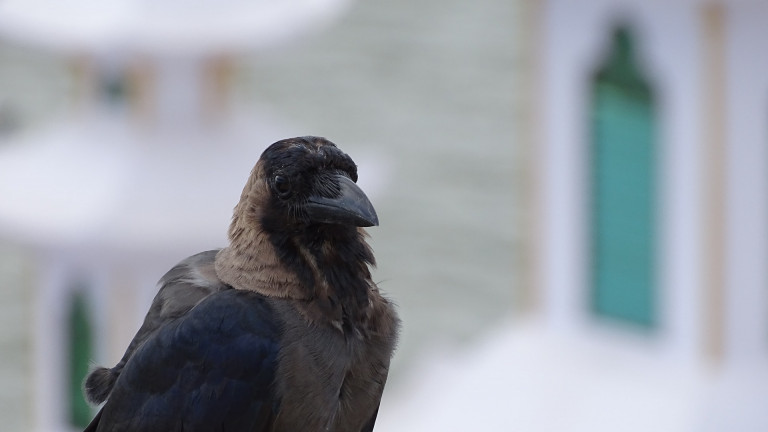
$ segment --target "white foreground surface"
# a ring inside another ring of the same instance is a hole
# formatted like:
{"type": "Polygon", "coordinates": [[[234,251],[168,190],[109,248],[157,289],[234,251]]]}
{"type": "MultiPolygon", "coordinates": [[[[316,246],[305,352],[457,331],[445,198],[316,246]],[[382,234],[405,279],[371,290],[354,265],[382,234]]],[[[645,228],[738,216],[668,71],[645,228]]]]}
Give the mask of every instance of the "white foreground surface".
{"type": "Polygon", "coordinates": [[[768,431],[768,410],[763,408],[768,396],[768,374],[765,367],[746,366],[726,368],[719,373],[708,372],[705,367],[684,366],[664,358],[644,341],[616,339],[605,335],[571,336],[567,338],[550,333],[536,323],[515,323],[506,325],[467,352],[434,353],[411,370],[410,376],[391,388],[383,401],[376,428],[377,432],[398,431],[491,431],[540,432],[557,431],[580,432],[619,431],[623,432],[740,431],[768,431]]]}

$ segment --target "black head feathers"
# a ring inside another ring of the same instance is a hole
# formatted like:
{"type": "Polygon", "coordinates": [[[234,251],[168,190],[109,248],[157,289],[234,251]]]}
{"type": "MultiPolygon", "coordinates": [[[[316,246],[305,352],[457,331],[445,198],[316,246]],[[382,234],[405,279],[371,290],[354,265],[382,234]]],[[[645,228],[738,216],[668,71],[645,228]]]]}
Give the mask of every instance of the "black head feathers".
{"type": "Polygon", "coordinates": [[[323,137],[306,136],[304,137],[291,138],[278,141],[269,146],[261,155],[260,160],[263,161],[267,176],[271,177],[277,174],[283,174],[287,175],[299,173],[311,174],[321,170],[335,170],[345,173],[353,182],[357,182],[357,167],[352,159],[332,142],[323,137]]]}
{"type": "Polygon", "coordinates": [[[355,184],[357,180],[357,166],[351,158],[327,139],[318,137],[299,137],[279,141],[269,146],[262,154],[260,160],[261,172],[270,192],[270,198],[267,203],[261,203],[268,211],[264,215],[268,218],[270,213],[277,219],[290,225],[299,224],[304,225],[319,223],[358,226],[369,226],[379,224],[376,212],[364,192],[355,184]]]}

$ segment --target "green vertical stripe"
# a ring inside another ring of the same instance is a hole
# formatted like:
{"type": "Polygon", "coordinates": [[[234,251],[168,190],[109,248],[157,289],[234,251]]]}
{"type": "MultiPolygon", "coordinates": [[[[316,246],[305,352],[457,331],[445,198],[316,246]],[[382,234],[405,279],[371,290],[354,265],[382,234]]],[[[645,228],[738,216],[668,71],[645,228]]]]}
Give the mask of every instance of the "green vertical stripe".
{"type": "Polygon", "coordinates": [[[613,50],[606,65],[597,73],[593,87],[592,126],[593,135],[592,150],[593,189],[592,224],[593,289],[592,306],[597,314],[625,320],[651,327],[656,323],[655,267],[655,207],[656,201],[655,142],[656,130],[652,93],[638,72],[632,58],[631,40],[626,32],[618,31],[615,36],[613,50]]]}
{"type": "Polygon", "coordinates": [[[92,332],[90,318],[87,308],[87,302],[82,294],[78,293],[72,296],[69,313],[69,419],[72,426],[83,427],[87,426],[92,416],[91,410],[84,397],[82,390],[82,384],[87,374],[92,356],[92,332]]]}

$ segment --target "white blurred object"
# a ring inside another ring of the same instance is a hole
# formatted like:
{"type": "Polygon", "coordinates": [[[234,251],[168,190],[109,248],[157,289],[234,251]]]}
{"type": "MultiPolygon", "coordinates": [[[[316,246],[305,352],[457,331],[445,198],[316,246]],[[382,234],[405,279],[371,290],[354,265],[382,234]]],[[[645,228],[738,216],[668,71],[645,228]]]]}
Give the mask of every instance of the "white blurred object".
{"type": "Polygon", "coordinates": [[[53,246],[80,250],[88,255],[120,252],[124,255],[147,253],[174,255],[202,248],[225,244],[227,225],[245,179],[265,146],[284,137],[289,128],[259,116],[248,117],[240,112],[240,119],[232,119],[217,127],[161,133],[132,128],[121,122],[91,118],[59,124],[44,130],[28,133],[0,151],[0,235],[15,242],[45,249],[53,246]]]}
{"type": "Polygon", "coordinates": [[[112,52],[119,50],[164,53],[193,53],[200,54],[224,51],[239,51],[269,46],[281,40],[299,35],[329,24],[346,9],[349,0],[260,0],[256,1],[236,0],[219,1],[211,0],[186,1],[172,0],[77,0],[61,1],[39,0],[6,0],[0,4],[0,35],[66,51],[85,52],[112,52]]]}
{"type": "Polygon", "coordinates": [[[380,432],[454,431],[523,432],[647,432],[691,432],[768,431],[768,416],[763,403],[768,395],[768,365],[756,363],[736,370],[714,372],[705,367],[670,363],[657,349],[641,342],[621,339],[603,334],[564,335],[550,329],[540,321],[506,323],[478,344],[465,351],[447,350],[433,352],[416,365],[400,387],[386,392],[378,418],[376,430],[380,432]]]}

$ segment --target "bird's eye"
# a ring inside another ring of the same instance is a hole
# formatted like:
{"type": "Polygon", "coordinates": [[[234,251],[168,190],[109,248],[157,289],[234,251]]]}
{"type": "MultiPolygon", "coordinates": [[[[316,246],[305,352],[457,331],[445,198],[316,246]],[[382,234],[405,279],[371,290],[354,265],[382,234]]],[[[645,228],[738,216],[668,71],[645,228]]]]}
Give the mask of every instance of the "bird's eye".
{"type": "Polygon", "coordinates": [[[276,191],[281,198],[285,198],[289,195],[291,191],[291,187],[290,182],[286,177],[280,175],[274,176],[274,186],[276,191]]]}

